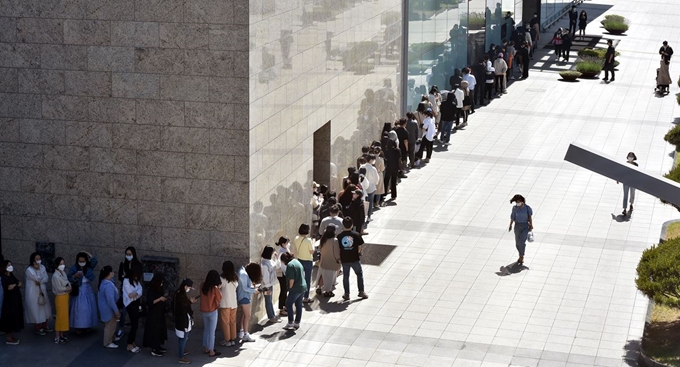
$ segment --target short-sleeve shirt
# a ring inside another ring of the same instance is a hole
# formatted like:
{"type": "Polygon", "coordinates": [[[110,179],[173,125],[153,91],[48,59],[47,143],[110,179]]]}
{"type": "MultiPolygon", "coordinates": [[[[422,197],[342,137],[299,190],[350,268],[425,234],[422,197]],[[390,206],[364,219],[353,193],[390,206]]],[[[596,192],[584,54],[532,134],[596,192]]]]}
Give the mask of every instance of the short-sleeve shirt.
{"type": "Polygon", "coordinates": [[[305,276],[304,269],[302,265],[297,259],[293,259],[287,264],[286,273],[286,278],[287,282],[292,279],[294,282],[293,287],[287,290],[291,293],[304,293],[307,289],[307,285],[305,280],[305,276]]]}
{"type": "Polygon", "coordinates": [[[360,234],[354,231],[345,230],[337,236],[340,248],[340,258],[342,263],[347,263],[356,262],[360,261],[359,250],[359,246],[363,245],[364,242],[360,234]]]}
{"type": "Polygon", "coordinates": [[[528,223],[529,219],[528,220],[529,216],[533,216],[533,212],[530,206],[529,206],[525,204],[521,207],[515,206],[513,207],[511,215],[511,219],[517,223],[528,223]]]}
{"type": "Polygon", "coordinates": [[[313,246],[312,242],[308,237],[304,236],[297,236],[294,241],[295,249],[295,254],[299,260],[308,261],[313,261],[313,255],[309,252],[313,250],[313,246]]]}

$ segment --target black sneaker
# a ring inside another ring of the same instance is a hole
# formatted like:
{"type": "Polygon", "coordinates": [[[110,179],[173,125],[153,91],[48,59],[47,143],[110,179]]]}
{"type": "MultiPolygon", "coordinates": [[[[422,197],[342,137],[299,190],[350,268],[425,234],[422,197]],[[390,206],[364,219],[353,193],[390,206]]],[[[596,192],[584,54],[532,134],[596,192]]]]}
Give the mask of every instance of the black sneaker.
{"type": "Polygon", "coordinates": [[[162,357],[163,355],[163,353],[161,351],[157,350],[152,350],[151,353],[152,356],[158,357],[162,357]]]}
{"type": "Polygon", "coordinates": [[[38,335],[42,336],[46,335],[46,333],[44,329],[38,329],[40,330],[36,330],[35,333],[38,335]]]}

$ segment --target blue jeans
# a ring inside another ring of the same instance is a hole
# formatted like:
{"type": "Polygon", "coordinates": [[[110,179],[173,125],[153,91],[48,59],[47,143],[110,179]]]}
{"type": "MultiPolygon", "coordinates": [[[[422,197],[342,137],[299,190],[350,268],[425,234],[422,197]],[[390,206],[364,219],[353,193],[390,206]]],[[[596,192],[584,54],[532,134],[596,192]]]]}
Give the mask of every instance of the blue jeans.
{"type": "Polygon", "coordinates": [[[265,306],[268,318],[271,319],[275,317],[276,315],[273,307],[272,296],[273,291],[273,287],[269,287],[266,289],[268,289],[270,293],[269,295],[265,294],[264,296],[265,306]]]}
{"type": "Polygon", "coordinates": [[[442,142],[446,143],[450,142],[451,133],[453,125],[453,121],[442,121],[441,140],[442,142]]]}
{"type": "Polygon", "coordinates": [[[364,283],[362,266],[360,261],[355,261],[357,262],[342,263],[343,273],[343,286],[345,294],[349,294],[349,276],[350,276],[349,272],[350,268],[353,270],[357,277],[357,283],[359,292],[364,292],[364,283]]]}
{"type": "Polygon", "coordinates": [[[303,293],[295,293],[289,292],[287,297],[286,304],[288,323],[293,323],[299,324],[301,320],[302,313],[303,307],[303,293]],[[295,316],[293,316],[293,305],[295,305],[295,316]]]}
{"type": "Polygon", "coordinates": [[[186,348],[186,344],[188,340],[189,336],[189,332],[185,332],[184,334],[184,338],[178,338],[178,358],[184,358],[184,351],[186,348]]]}
{"type": "Polygon", "coordinates": [[[529,226],[528,222],[524,223],[516,222],[514,228],[514,232],[516,245],[519,255],[523,257],[525,253],[526,243],[528,235],[529,230],[529,226]]]}
{"type": "Polygon", "coordinates": [[[203,345],[206,349],[210,350],[214,350],[215,340],[215,331],[217,326],[218,318],[218,312],[219,311],[215,310],[211,312],[202,312],[203,320],[204,324],[203,339],[203,345]]]}
{"type": "Polygon", "coordinates": [[[304,269],[305,275],[305,279],[307,284],[307,288],[305,292],[304,293],[304,298],[309,298],[309,291],[311,287],[311,278],[312,274],[313,262],[311,261],[303,260],[299,260],[302,265],[304,269]]]}
{"type": "Polygon", "coordinates": [[[374,205],[375,192],[367,194],[367,199],[369,204],[368,211],[368,218],[370,218],[373,211],[374,205]]]}

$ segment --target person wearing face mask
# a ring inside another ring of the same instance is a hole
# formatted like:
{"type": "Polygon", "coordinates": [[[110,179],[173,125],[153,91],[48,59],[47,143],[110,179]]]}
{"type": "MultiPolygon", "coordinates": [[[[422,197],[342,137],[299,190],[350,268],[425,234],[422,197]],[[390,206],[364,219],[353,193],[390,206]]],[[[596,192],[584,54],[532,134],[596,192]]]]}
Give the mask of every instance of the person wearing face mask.
{"type": "Polygon", "coordinates": [[[57,257],[54,262],[57,266],[51,280],[52,284],[52,291],[55,295],[55,303],[56,313],[55,328],[56,334],[54,340],[55,344],[63,344],[69,341],[69,339],[66,334],[69,330],[69,295],[71,291],[71,285],[65,270],[65,262],[63,258],[57,257]]]}
{"type": "Polygon", "coordinates": [[[30,255],[29,260],[30,266],[26,268],[25,275],[26,284],[25,291],[26,323],[35,324],[35,330],[36,334],[43,336],[52,331],[47,325],[47,321],[51,318],[51,306],[47,296],[47,290],[46,285],[49,280],[45,267],[42,263],[41,257],[36,251],[30,255]]]}
{"type": "MultiPolygon", "coordinates": [[[[125,260],[120,263],[118,274],[118,280],[121,288],[119,289],[122,294],[122,287],[125,277],[134,270],[141,274],[143,273],[143,267],[137,256],[135,247],[130,246],[125,249],[125,260]]],[[[116,339],[119,340],[123,334],[127,315],[126,308],[122,302],[123,297],[121,297],[118,304],[121,315],[116,332],[116,339]]]]}
{"type": "Polygon", "coordinates": [[[6,344],[11,345],[17,345],[21,342],[13,335],[23,329],[24,325],[24,309],[20,289],[23,285],[13,274],[14,268],[10,260],[4,260],[0,265],[0,278],[2,282],[4,297],[2,307],[2,314],[0,317],[0,331],[6,333],[6,344]]]}
{"type": "MultiPolygon", "coordinates": [[[[625,216],[629,213],[633,211],[633,205],[635,198],[635,189],[629,185],[623,183],[623,210],[622,215],[625,216]],[[628,212],[626,209],[628,202],[629,194],[630,198],[628,212]]],[[[639,165],[635,162],[637,158],[634,152],[629,152],[627,156],[627,163],[631,164],[637,167],[639,165]]],[[[616,184],[619,184],[618,180],[616,184]]]]}
{"type": "Polygon", "coordinates": [[[181,283],[178,289],[175,293],[173,309],[175,320],[175,333],[178,338],[178,362],[181,364],[188,364],[192,362],[185,356],[189,354],[186,348],[186,344],[191,330],[194,324],[193,319],[193,313],[191,305],[197,301],[197,297],[188,297],[188,293],[193,289],[193,281],[186,277],[181,283]]]}
{"type": "Polygon", "coordinates": [[[76,334],[81,334],[88,331],[98,323],[97,312],[97,303],[93,289],[92,284],[95,279],[94,269],[98,263],[98,259],[86,252],[79,252],[76,257],[76,262],[70,269],[68,273],[68,278],[72,285],[72,297],[69,314],[70,320],[70,326],[76,330],[76,334]]]}
{"type": "Polygon", "coordinates": [[[99,284],[98,303],[100,311],[101,319],[105,324],[103,339],[103,343],[104,347],[112,349],[118,348],[118,345],[114,343],[114,336],[116,329],[116,323],[120,317],[120,313],[117,304],[120,297],[119,291],[113,282],[114,274],[112,267],[107,265],[102,268],[99,277],[99,284]]]}
{"type": "Polygon", "coordinates": [[[526,205],[525,199],[522,195],[516,194],[510,201],[511,204],[516,203],[512,210],[510,223],[509,227],[509,231],[512,231],[514,222],[515,226],[514,230],[516,247],[518,251],[519,255],[517,262],[521,266],[524,262],[524,258],[527,238],[529,232],[533,230],[533,222],[532,220],[533,212],[530,206],[526,205]]]}

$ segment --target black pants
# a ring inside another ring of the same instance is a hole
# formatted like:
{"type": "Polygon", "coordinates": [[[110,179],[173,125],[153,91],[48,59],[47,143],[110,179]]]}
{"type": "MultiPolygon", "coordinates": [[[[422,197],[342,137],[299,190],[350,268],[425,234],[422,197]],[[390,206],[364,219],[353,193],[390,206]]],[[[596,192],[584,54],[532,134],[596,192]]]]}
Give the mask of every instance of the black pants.
{"type": "Polygon", "coordinates": [[[282,277],[278,277],[278,279],[280,287],[280,291],[279,298],[278,297],[279,310],[284,310],[285,308],[287,297],[287,284],[286,277],[284,276],[282,277]]]}
{"type": "Polygon", "coordinates": [[[526,63],[525,61],[523,64],[523,69],[522,78],[527,79],[529,75],[529,64],[528,59],[526,63]]]}
{"type": "Polygon", "coordinates": [[[568,60],[570,56],[570,47],[564,47],[563,45],[562,56],[562,57],[568,61],[568,60]]]}
{"type": "Polygon", "coordinates": [[[384,181],[385,188],[385,192],[387,192],[389,187],[391,191],[391,198],[396,200],[397,196],[397,183],[398,179],[397,172],[391,172],[385,171],[385,183],[384,181]]]}
{"type": "Polygon", "coordinates": [[[603,70],[604,68],[605,75],[604,80],[608,80],[608,73],[611,72],[611,79],[614,80],[615,78],[614,66],[613,63],[611,64],[605,64],[603,70]]]}
{"type": "Polygon", "coordinates": [[[484,83],[479,83],[481,84],[477,84],[475,90],[474,89],[473,100],[476,102],[473,104],[483,105],[484,93],[484,83]]]}
{"type": "Polygon", "coordinates": [[[559,45],[555,45],[555,50],[556,58],[559,59],[562,54],[562,49],[563,49],[561,44],[559,45]]]}
{"type": "Polygon", "coordinates": [[[472,94],[472,98],[470,98],[470,106],[471,112],[474,112],[475,110],[475,104],[476,104],[475,100],[476,90],[473,90],[469,92],[472,94]]]}
{"type": "Polygon", "coordinates": [[[433,150],[433,141],[429,141],[427,138],[423,137],[421,143],[420,148],[417,154],[418,155],[418,159],[422,159],[423,154],[426,149],[427,151],[427,159],[431,159],[432,154],[433,150]]]}
{"type": "Polygon", "coordinates": [[[455,125],[458,126],[460,122],[467,123],[467,119],[468,111],[467,111],[463,108],[458,109],[457,107],[456,112],[456,118],[455,125]]]}
{"type": "Polygon", "coordinates": [[[573,22],[570,20],[569,28],[569,32],[572,36],[575,35],[576,31],[577,22],[573,22]]]}
{"type": "Polygon", "coordinates": [[[486,95],[486,97],[490,102],[492,98],[492,96],[494,84],[492,83],[485,83],[486,95]]]}
{"type": "Polygon", "coordinates": [[[127,344],[135,344],[136,335],[139,325],[139,318],[140,318],[139,314],[140,300],[135,300],[129,304],[126,308],[127,313],[130,319],[131,324],[131,328],[128,335],[127,340],[127,344]]]}
{"type": "Polygon", "coordinates": [[[416,145],[415,140],[410,140],[409,143],[408,152],[407,152],[409,160],[411,165],[414,165],[416,160],[416,145]]]}

